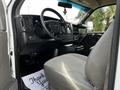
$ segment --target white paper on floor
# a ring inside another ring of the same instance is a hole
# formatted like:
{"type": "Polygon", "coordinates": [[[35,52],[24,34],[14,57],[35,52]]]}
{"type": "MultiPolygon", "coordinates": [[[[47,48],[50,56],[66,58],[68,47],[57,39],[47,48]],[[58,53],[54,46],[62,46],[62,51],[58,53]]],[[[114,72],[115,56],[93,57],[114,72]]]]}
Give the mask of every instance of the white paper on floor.
{"type": "Polygon", "coordinates": [[[48,81],[46,79],[44,72],[44,70],[40,70],[40,71],[34,73],[26,76],[22,77],[22,79],[27,88],[31,89],[32,90],[48,90],[48,81]]]}

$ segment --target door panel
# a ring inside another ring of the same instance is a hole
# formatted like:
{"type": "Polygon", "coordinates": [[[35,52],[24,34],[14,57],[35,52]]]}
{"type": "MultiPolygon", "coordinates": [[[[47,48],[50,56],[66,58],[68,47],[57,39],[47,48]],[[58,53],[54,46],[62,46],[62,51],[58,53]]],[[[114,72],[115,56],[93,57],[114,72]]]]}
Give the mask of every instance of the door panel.
{"type": "Polygon", "coordinates": [[[17,80],[13,78],[12,79],[10,65],[9,61],[8,48],[7,34],[6,29],[6,22],[4,8],[2,2],[2,0],[0,0],[0,90],[17,90],[17,80]]]}

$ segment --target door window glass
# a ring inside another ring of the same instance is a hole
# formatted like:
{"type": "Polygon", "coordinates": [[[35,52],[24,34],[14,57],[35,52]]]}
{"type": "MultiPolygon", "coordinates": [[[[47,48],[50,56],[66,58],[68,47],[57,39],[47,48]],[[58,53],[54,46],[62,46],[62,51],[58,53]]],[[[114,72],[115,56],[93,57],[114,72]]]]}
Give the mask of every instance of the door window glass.
{"type": "Polygon", "coordinates": [[[114,15],[115,15],[116,6],[114,5],[110,6],[108,6],[98,9],[95,11],[93,13],[88,19],[86,22],[87,28],[89,33],[90,32],[104,32],[106,29],[107,31],[107,29],[110,24],[112,20],[114,15]]]}

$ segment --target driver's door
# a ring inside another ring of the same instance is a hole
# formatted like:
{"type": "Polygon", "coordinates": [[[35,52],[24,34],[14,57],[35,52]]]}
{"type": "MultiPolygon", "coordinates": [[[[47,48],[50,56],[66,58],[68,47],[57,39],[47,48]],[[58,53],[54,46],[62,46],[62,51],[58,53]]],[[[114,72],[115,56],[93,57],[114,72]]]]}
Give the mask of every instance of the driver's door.
{"type": "Polygon", "coordinates": [[[0,90],[17,90],[17,80],[13,78],[11,74],[12,74],[11,71],[9,60],[8,49],[7,32],[6,17],[4,16],[6,16],[5,12],[6,14],[5,10],[6,12],[5,5],[3,3],[4,0],[0,0],[0,90]]]}

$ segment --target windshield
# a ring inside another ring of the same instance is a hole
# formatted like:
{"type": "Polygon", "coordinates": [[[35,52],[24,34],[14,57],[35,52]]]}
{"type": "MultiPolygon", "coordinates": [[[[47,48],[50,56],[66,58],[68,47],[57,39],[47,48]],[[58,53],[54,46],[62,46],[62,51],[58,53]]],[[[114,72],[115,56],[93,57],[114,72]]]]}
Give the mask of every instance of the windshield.
{"type": "MultiPolygon", "coordinates": [[[[40,15],[43,9],[46,8],[52,8],[54,9],[61,14],[66,21],[71,23],[74,24],[78,24],[81,20],[87,13],[90,9],[90,8],[85,7],[74,3],[68,0],[25,0],[25,1],[21,9],[20,13],[21,15],[25,14],[30,15],[28,14],[33,15],[40,15]],[[59,7],[58,4],[59,1],[66,2],[72,4],[72,8],[66,8],[67,13],[66,14],[62,13],[64,12],[64,8],[63,7],[59,7]]],[[[47,16],[57,18],[56,15],[50,12],[46,12],[45,16],[47,16]]]]}

